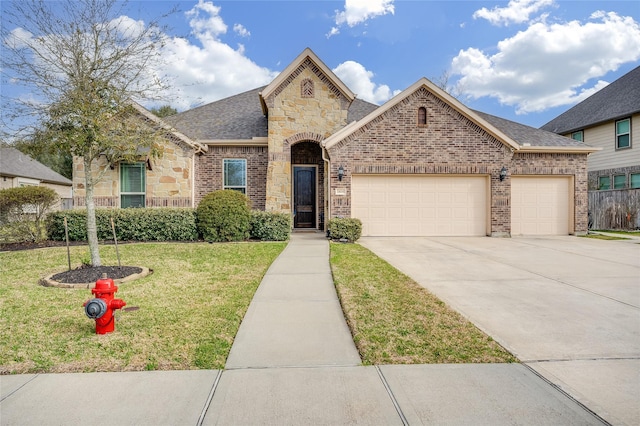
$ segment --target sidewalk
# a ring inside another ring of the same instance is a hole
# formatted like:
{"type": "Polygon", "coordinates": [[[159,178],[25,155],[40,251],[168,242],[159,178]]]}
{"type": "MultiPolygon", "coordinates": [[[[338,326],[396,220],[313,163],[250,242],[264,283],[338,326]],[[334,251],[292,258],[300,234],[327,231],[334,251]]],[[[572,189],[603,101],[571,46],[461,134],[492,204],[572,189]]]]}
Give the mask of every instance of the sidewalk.
{"type": "Polygon", "coordinates": [[[328,243],[321,233],[294,233],[288,246],[267,272],[242,323],[224,370],[214,370],[0,376],[0,425],[60,424],[125,425],[167,425],[360,424],[382,425],[401,424],[603,424],[598,418],[524,366],[516,364],[362,366],[339,305],[331,277],[328,260],[328,243]]]}

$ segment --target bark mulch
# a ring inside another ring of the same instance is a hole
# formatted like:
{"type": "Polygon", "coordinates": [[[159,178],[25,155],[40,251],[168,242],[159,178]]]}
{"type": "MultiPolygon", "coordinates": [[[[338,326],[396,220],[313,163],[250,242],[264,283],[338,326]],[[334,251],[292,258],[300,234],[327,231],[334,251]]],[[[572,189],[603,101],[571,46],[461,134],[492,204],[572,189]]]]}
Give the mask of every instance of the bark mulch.
{"type": "Polygon", "coordinates": [[[90,283],[102,278],[103,274],[112,279],[121,279],[142,272],[142,268],[131,266],[103,266],[95,267],[83,265],[81,267],[53,275],[51,279],[57,282],[64,283],[90,283]]]}

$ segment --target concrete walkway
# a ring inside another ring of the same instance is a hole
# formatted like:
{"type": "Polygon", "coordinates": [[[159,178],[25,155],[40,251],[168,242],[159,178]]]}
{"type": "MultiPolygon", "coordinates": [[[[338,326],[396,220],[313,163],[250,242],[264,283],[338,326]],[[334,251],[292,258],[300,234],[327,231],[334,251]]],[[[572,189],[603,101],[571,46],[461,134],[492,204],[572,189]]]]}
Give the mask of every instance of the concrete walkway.
{"type": "Polygon", "coordinates": [[[347,325],[334,287],[329,262],[329,246],[327,240],[314,233],[294,233],[288,246],[269,268],[250,305],[236,337],[226,364],[226,369],[275,367],[358,366],[361,361],[347,325]]]}
{"type": "Polygon", "coordinates": [[[427,424],[522,425],[585,425],[604,424],[601,419],[536,374],[532,369],[520,364],[362,366],[339,305],[331,277],[328,260],[328,243],[321,233],[295,233],[287,247],[266,274],[242,323],[224,371],[210,370],[0,376],[0,425],[84,425],[337,425],[354,424],[377,425],[427,424]]]}

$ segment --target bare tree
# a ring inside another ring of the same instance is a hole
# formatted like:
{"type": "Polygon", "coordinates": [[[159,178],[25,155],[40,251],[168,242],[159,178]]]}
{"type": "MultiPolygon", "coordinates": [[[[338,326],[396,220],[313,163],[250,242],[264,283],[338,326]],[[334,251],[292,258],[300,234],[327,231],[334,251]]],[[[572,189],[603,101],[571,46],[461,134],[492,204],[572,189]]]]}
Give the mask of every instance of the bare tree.
{"type": "Polygon", "coordinates": [[[431,81],[438,87],[446,92],[453,97],[461,101],[462,101],[465,96],[464,87],[459,84],[451,84],[451,70],[445,70],[437,77],[432,78],[431,81]]]}
{"type": "MultiPolygon", "coordinates": [[[[16,0],[8,4],[3,1],[2,28],[3,53],[2,58],[3,80],[27,88],[32,96],[9,100],[3,99],[4,121],[19,122],[28,116],[34,118],[39,132],[53,144],[82,159],[85,175],[87,230],[92,266],[101,266],[95,219],[94,188],[110,165],[123,161],[136,161],[142,152],[153,155],[161,155],[157,142],[158,129],[149,125],[149,120],[142,117],[139,106],[132,100],[156,99],[166,87],[158,73],[165,30],[159,23],[166,15],[147,23],[129,18],[125,13],[127,3],[119,0],[66,0],[62,1],[16,0]],[[107,161],[98,162],[102,155],[107,161]]],[[[11,130],[23,136],[25,128],[11,130]]]]}

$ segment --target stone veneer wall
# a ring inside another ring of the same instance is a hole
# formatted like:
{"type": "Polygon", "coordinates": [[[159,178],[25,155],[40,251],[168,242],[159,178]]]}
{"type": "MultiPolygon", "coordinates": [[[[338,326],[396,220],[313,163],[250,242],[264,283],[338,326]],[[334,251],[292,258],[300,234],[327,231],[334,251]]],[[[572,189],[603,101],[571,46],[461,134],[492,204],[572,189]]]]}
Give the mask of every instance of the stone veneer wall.
{"type": "Polygon", "coordinates": [[[507,167],[510,176],[516,174],[564,174],[575,175],[576,188],[585,188],[576,192],[576,231],[586,231],[586,155],[548,154],[513,154],[510,147],[506,146],[425,89],[421,88],[385,113],[328,150],[331,160],[331,216],[351,216],[351,175],[356,174],[455,174],[490,176],[491,195],[490,234],[496,236],[509,235],[511,218],[510,201],[510,177],[500,182],[499,173],[503,166],[507,167]],[[427,125],[418,125],[418,110],[421,106],[427,108],[427,125]],[[342,164],[345,169],[345,177],[340,183],[337,178],[337,168],[342,164]],[[336,196],[336,189],[345,194],[336,196]]]}
{"type": "MultiPolygon", "coordinates": [[[[192,196],[193,162],[194,150],[185,144],[166,141],[163,145],[163,152],[162,157],[151,159],[151,170],[147,168],[146,173],[146,207],[190,207],[192,203],[192,196]]],[[[110,170],[105,157],[100,157],[95,163],[102,169],[107,168],[105,175],[94,187],[94,199],[97,207],[120,207],[120,170],[119,165],[110,170]]],[[[85,188],[84,180],[85,176],[83,161],[81,157],[74,157],[73,162],[74,207],[84,206],[85,188]]]]}
{"type": "Polygon", "coordinates": [[[266,146],[221,146],[209,145],[208,151],[197,158],[197,172],[195,196],[196,206],[204,196],[213,191],[223,189],[223,159],[247,159],[247,194],[251,201],[253,209],[265,210],[266,184],[266,175],[268,158],[266,146]]]}
{"type": "Polygon", "coordinates": [[[265,100],[268,110],[268,126],[269,160],[267,173],[266,210],[291,213],[291,145],[302,140],[320,141],[346,125],[349,102],[308,58],[265,100]],[[309,81],[313,82],[312,97],[308,94],[309,81]],[[306,92],[302,97],[303,80],[306,92]]]}

